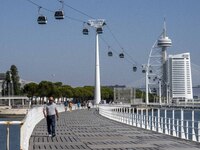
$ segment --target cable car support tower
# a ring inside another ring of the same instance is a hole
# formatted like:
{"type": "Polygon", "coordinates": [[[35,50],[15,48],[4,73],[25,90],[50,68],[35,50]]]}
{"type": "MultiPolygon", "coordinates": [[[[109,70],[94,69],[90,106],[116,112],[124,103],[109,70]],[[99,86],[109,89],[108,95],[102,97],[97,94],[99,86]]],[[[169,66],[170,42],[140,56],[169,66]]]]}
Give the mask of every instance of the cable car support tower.
{"type": "Polygon", "coordinates": [[[95,104],[98,105],[100,103],[101,99],[101,92],[100,75],[100,69],[99,52],[99,34],[102,34],[103,32],[102,28],[103,28],[104,24],[105,26],[106,24],[104,19],[95,19],[91,20],[88,20],[88,23],[87,24],[92,27],[96,29],[96,36],[95,53],[95,99],[94,97],[95,101],[95,104]]]}

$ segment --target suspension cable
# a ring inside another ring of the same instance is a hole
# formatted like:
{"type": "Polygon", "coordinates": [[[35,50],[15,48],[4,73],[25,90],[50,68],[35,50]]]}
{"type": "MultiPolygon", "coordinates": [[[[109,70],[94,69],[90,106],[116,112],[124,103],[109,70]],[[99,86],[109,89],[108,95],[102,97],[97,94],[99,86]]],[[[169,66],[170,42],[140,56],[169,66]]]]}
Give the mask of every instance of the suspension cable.
{"type": "MultiPolygon", "coordinates": [[[[84,12],[77,9],[73,7],[68,4],[66,4],[63,0],[63,4],[69,8],[81,14],[90,18],[95,19],[95,18],[85,13],[84,12]]],[[[60,0],[56,0],[59,1],[60,3],[60,0]]]]}

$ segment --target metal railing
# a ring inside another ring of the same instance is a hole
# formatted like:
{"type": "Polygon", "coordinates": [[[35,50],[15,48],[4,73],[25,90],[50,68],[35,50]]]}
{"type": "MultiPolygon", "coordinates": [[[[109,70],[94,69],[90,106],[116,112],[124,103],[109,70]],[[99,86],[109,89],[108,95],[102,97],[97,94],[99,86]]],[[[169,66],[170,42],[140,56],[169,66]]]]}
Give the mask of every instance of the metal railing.
{"type": "Polygon", "coordinates": [[[200,111],[196,112],[194,112],[198,110],[190,110],[189,114],[187,111],[189,110],[180,109],[176,110],[176,109],[157,108],[145,109],[129,107],[109,106],[105,106],[101,105],[100,107],[99,105],[99,112],[101,115],[113,120],[127,124],[137,127],[146,129],[173,136],[183,139],[190,140],[198,142],[200,142],[200,118],[194,117],[198,115],[199,115],[200,111]],[[190,119],[183,119],[187,117],[190,119]],[[194,115],[196,114],[194,113],[199,113],[199,114],[194,115]]]}

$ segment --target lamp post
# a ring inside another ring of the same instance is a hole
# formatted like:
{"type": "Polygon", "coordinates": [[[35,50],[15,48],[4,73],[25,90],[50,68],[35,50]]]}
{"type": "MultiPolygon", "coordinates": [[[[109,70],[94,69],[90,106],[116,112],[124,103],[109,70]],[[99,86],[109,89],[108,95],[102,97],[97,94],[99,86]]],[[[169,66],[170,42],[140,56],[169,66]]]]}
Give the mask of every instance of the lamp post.
{"type": "Polygon", "coordinates": [[[103,32],[102,27],[107,24],[105,24],[105,20],[103,19],[94,19],[92,20],[88,20],[88,23],[87,24],[92,27],[96,29],[96,39],[95,44],[96,42],[95,47],[95,104],[98,105],[100,103],[101,99],[101,93],[100,76],[100,69],[99,52],[99,34],[102,34],[103,32]]]}

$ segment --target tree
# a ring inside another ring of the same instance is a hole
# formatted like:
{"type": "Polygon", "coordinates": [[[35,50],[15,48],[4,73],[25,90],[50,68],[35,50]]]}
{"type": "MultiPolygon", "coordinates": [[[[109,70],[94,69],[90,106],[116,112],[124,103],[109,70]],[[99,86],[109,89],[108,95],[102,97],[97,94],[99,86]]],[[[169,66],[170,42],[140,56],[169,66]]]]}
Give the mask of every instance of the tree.
{"type": "Polygon", "coordinates": [[[12,65],[10,69],[11,74],[11,78],[13,85],[13,89],[14,95],[20,95],[21,94],[20,89],[20,85],[19,80],[20,78],[18,74],[18,70],[16,66],[14,65],[12,65]]]}
{"type": "Polygon", "coordinates": [[[101,96],[104,101],[105,99],[108,104],[110,101],[113,101],[114,93],[112,89],[108,87],[102,87],[101,90],[101,96]]]}
{"type": "Polygon", "coordinates": [[[30,84],[26,84],[24,87],[23,92],[27,94],[28,97],[32,97],[38,95],[38,91],[37,93],[38,89],[38,84],[34,83],[28,83],[30,84]]]}
{"type": "Polygon", "coordinates": [[[73,88],[72,87],[68,85],[63,85],[65,86],[62,86],[60,90],[61,90],[62,96],[65,97],[72,98],[74,94],[73,92],[73,88]]]}
{"type": "Polygon", "coordinates": [[[42,97],[48,97],[53,96],[54,92],[54,86],[52,82],[48,81],[41,81],[38,86],[38,94],[42,97]]]}
{"type": "Polygon", "coordinates": [[[4,96],[8,96],[12,94],[11,91],[11,76],[10,71],[7,71],[6,74],[5,81],[2,86],[3,86],[2,89],[3,87],[3,92],[1,93],[4,93],[4,96]]]}

